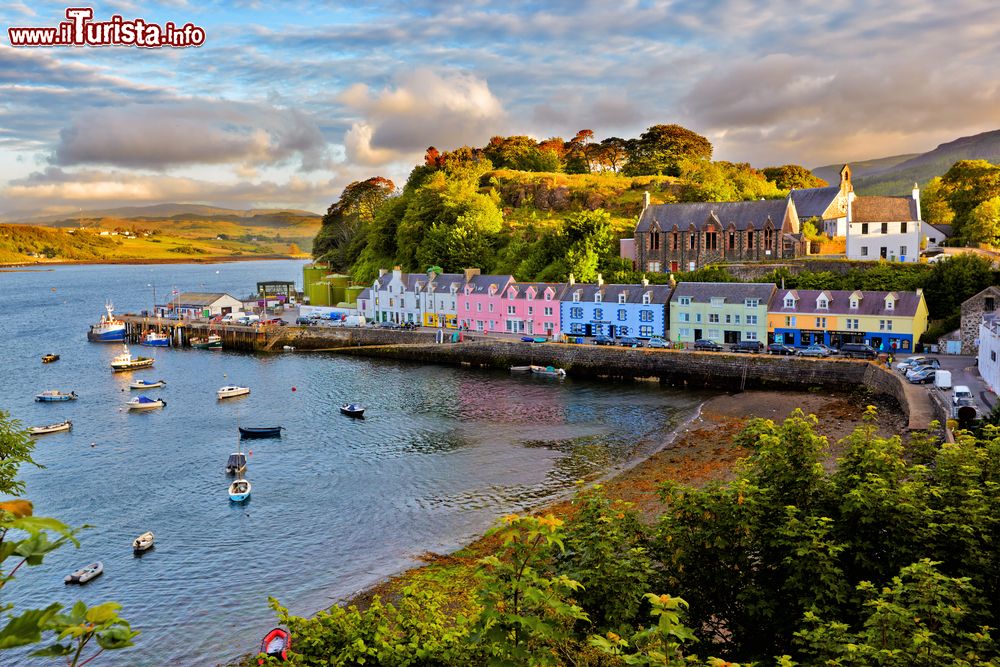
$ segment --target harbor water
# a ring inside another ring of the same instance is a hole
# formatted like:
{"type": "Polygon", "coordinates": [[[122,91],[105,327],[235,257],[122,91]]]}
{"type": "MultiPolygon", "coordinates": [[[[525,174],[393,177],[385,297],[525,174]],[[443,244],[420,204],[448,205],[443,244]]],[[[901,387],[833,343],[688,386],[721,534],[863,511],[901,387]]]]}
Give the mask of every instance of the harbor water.
{"type": "MultiPolygon", "coordinates": [[[[47,556],[42,566],[21,568],[0,599],[21,609],[82,599],[91,604],[114,599],[140,634],[133,649],[102,655],[93,665],[215,665],[252,650],[275,621],[266,599],[272,595],[297,614],[311,614],[411,565],[423,553],[455,550],[485,530],[501,515],[534,507],[567,492],[578,478],[594,478],[661,445],[706,396],[661,388],[655,383],[607,383],[544,379],[471,369],[407,364],[318,353],[284,352],[267,355],[132,346],[133,353],[156,357],[154,368],[112,375],[109,363],[121,345],[87,343],[86,332],[110,299],[119,313],[150,309],[154,291],[160,304],[174,291],[226,292],[242,298],[261,280],[301,280],[302,261],[274,261],[195,265],[60,266],[49,269],[0,272],[0,407],[29,427],[72,419],[73,431],[37,437],[35,458],[45,469],[21,468],[36,514],[90,527],[80,533],[80,548],[64,547],[47,556]],[[284,426],[281,439],[243,440],[253,497],[244,505],[229,503],[224,463],[238,447],[237,426],[284,426]],[[166,380],[167,386],[142,392],[167,402],[165,409],[136,414],[123,409],[131,379],[166,380]],[[104,561],[105,574],[83,587],[63,586],[64,575],[94,560],[104,561]],[[77,392],[79,401],[46,404],[33,402],[34,394],[50,389],[77,392]],[[156,534],[155,548],[141,557],[133,557],[130,541],[149,529],[156,534]],[[228,383],[250,386],[251,395],[218,402],[214,391],[228,383]],[[355,401],[368,407],[364,421],[341,416],[339,405],[355,401]],[[41,356],[49,352],[61,355],[60,361],[42,365],[41,356]]],[[[46,664],[17,655],[9,664],[46,664]]]]}

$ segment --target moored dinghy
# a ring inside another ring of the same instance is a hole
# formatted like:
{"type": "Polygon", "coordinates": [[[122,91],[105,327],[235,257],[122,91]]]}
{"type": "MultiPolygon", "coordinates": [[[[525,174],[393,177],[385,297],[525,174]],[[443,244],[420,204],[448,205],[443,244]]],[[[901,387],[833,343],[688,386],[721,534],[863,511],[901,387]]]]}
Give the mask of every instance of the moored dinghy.
{"type": "Polygon", "coordinates": [[[553,377],[562,378],[566,376],[566,372],[564,369],[551,366],[539,366],[533,365],[531,368],[531,373],[548,377],[553,377]]]}
{"type": "Polygon", "coordinates": [[[251,485],[248,479],[236,479],[229,486],[228,494],[231,501],[236,502],[243,502],[249,499],[251,494],[251,485]]]}
{"type": "Polygon", "coordinates": [[[510,369],[511,372],[530,372],[533,368],[529,365],[525,366],[511,366],[510,369]]]}
{"type": "Polygon", "coordinates": [[[161,408],[166,406],[166,402],[161,398],[153,399],[143,395],[141,395],[130,400],[126,404],[129,410],[151,410],[161,408]]]}
{"type": "Polygon", "coordinates": [[[139,389],[137,390],[163,387],[166,385],[166,381],[161,379],[154,381],[139,380],[131,382],[129,386],[132,389],[139,389]]]}
{"type": "MultiPolygon", "coordinates": [[[[273,629],[266,634],[261,643],[259,653],[275,658],[280,661],[286,661],[288,658],[288,652],[291,647],[291,636],[289,632],[280,627],[273,629]]],[[[263,658],[258,658],[258,664],[263,666],[265,659],[263,658]]]]}
{"type": "Polygon", "coordinates": [[[220,388],[217,392],[217,397],[219,400],[223,399],[236,397],[250,394],[250,387],[245,387],[233,385],[229,385],[220,388]]]}
{"type": "Polygon", "coordinates": [[[66,576],[63,583],[69,584],[73,583],[80,584],[84,584],[102,574],[104,567],[102,562],[99,561],[83,567],[66,576]]]}
{"type": "Polygon", "coordinates": [[[64,431],[68,431],[72,429],[72,422],[68,419],[63,422],[43,426],[33,427],[29,429],[29,435],[39,435],[64,431]]]}
{"type": "Polygon", "coordinates": [[[282,428],[284,427],[277,426],[273,427],[237,427],[242,438],[265,438],[280,437],[282,428]]]}
{"type": "Polygon", "coordinates": [[[60,356],[56,354],[47,354],[42,357],[42,363],[51,363],[59,360],[60,356]]]}
{"type": "Polygon", "coordinates": [[[365,409],[364,407],[358,404],[351,403],[341,406],[340,411],[345,415],[356,418],[363,418],[365,409]]]}
{"type": "Polygon", "coordinates": [[[60,402],[76,400],[78,398],[74,391],[67,393],[56,390],[46,390],[35,396],[35,402],[60,402]]]}
{"type": "Polygon", "coordinates": [[[140,554],[154,547],[154,535],[152,531],[147,531],[136,538],[132,544],[134,554],[140,554]]]}
{"type": "Polygon", "coordinates": [[[225,472],[228,474],[241,474],[245,472],[247,467],[247,456],[241,452],[237,452],[230,454],[225,467],[225,472]]]}

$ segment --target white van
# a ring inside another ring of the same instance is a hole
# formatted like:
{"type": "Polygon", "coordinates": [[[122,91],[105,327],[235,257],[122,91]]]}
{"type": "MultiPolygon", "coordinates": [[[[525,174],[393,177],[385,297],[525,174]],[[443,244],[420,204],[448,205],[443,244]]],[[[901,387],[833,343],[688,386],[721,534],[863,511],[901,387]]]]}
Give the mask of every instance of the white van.
{"type": "Polygon", "coordinates": [[[226,323],[232,323],[236,322],[246,314],[239,312],[231,312],[226,314],[222,317],[221,322],[226,323]]]}
{"type": "Polygon", "coordinates": [[[964,401],[973,401],[974,397],[968,386],[960,385],[955,385],[953,392],[953,400],[952,398],[953,405],[958,405],[964,401]]]}

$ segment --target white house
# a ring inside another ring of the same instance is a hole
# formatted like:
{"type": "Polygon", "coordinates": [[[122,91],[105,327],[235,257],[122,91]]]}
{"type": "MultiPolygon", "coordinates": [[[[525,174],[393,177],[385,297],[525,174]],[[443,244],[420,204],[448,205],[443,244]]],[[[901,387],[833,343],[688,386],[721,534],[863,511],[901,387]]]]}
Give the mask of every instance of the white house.
{"type": "Polygon", "coordinates": [[[391,272],[380,270],[380,275],[373,283],[369,293],[365,294],[364,307],[360,302],[363,298],[359,295],[359,309],[366,317],[378,322],[392,322],[398,324],[410,323],[421,325],[423,318],[423,305],[420,295],[428,280],[428,275],[404,273],[398,267],[391,272]]]}
{"type": "Polygon", "coordinates": [[[994,313],[990,313],[983,316],[980,326],[978,346],[978,371],[984,381],[990,389],[995,392],[1000,388],[1000,318],[994,313]]]}
{"type": "MultiPolygon", "coordinates": [[[[213,317],[233,313],[243,312],[243,302],[227,293],[181,293],[172,297],[165,307],[165,311],[174,313],[183,318],[190,318],[213,317]]],[[[157,306],[158,310],[164,310],[163,306],[157,306]]]]}
{"type": "Polygon", "coordinates": [[[436,274],[432,272],[427,275],[427,280],[419,296],[423,316],[422,325],[432,327],[457,328],[457,318],[458,314],[457,303],[458,296],[461,291],[466,279],[464,274],[436,274]]]}
{"type": "Polygon", "coordinates": [[[883,260],[906,262],[915,262],[919,259],[922,236],[920,208],[918,187],[915,183],[911,197],[865,196],[853,196],[849,198],[846,253],[848,259],[863,260],[883,260]]]}

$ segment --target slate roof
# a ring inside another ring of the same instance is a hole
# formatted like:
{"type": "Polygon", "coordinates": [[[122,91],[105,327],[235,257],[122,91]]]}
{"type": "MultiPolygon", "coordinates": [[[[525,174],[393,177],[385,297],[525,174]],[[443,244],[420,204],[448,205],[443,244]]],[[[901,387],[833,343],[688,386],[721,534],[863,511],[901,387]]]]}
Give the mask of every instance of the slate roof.
{"type": "Polygon", "coordinates": [[[502,290],[513,280],[513,276],[509,275],[475,275],[466,283],[472,287],[472,293],[479,294],[488,294],[490,285],[495,285],[498,292],[502,290]]]}
{"type": "Polygon", "coordinates": [[[719,283],[697,282],[679,282],[674,290],[673,295],[670,299],[671,303],[676,302],[679,297],[690,297],[693,303],[710,303],[713,297],[723,297],[727,303],[741,303],[746,299],[759,299],[763,305],[767,303],[776,287],[773,283],[719,283]]]}
{"type": "Polygon", "coordinates": [[[871,315],[913,317],[916,313],[921,297],[915,292],[892,292],[897,297],[893,310],[885,310],[885,298],[890,292],[884,291],[837,290],[786,290],[778,289],[772,297],[768,312],[779,313],[812,314],[823,315],[871,315]],[[829,299],[829,309],[818,309],[815,304],[820,293],[826,293],[829,299]],[[795,294],[799,297],[795,308],[784,308],[785,295],[790,293],[795,294]],[[850,309],[850,297],[857,292],[862,296],[857,309],[850,309]]]}
{"type": "Polygon", "coordinates": [[[560,301],[563,293],[567,287],[566,283],[519,283],[512,283],[517,289],[516,299],[528,299],[528,291],[530,287],[534,287],[535,291],[534,300],[544,301],[545,290],[550,287],[554,290],[553,301],[560,301]]]}
{"type": "Polygon", "coordinates": [[[434,293],[449,293],[453,284],[457,285],[455,290],[460,290],[465,283],[465,278],[464,274],[458,273],[451,274],[445,273],[438,275],[433,278],[434,293]]]}
{"type": "Polygon", "coordinates": [[[371,288],[365,288],[358,294],[357,299],[368,299],[372,298],[371,292],[371,288]]]}
{"type": "Polygon", "coordinates": [[[606,304],[617,304],[620,293],[626,293],[625,303],[636,304],[642,304],[643,294],[651,292],[650,304],[665,304],[669,301],[672,288],[668,285],[616,284],[605,284],[601,286],[594,284],[575,284],[567,287],[562,296],[561,301],[572,302],[573,294],[579,291],[581,302],[593,302],[596,294],[600,289],[602,302],[606,304]]]}
{"type": "Polygon", "coordinates": [[[178,303],[182,306],[208,306],[220,299],[220,298],[228,296],[233,299],[239,301],[239,300],[226,293],[208,293],[193,292],[189,293],[182,293],[169,301],[178,303]]]}
{"type": "Polygon", "coordinates": [[[840,192],[840,186],[830,186],[818,188],[794,189],[790,192],[790,196],[793,201],[800,220],[816,217],[822,218],[827,209],[834,203],[840,192]]]}
{"type": "Polygon", "coordinates": [[[917,207],[916,201],[911,197],[873,196],[857,196],[851,205],[852,212],[851,223],[913,221],[918,220],[917,207]]]}
{"type": "Polygon", "coordinates": [[[732,222],[740,232],[749,228],[763,229],[764,224],[769,218],[776,229],[781,229],[787,208],[793,205],[788,198],[779,200],[760,200],[736,202],[708,202],[650,205],[643,210],[636,228],[636,232],[649,232],[654,220],[661,231],[671,230],[675,224],[681,230],[687,230],[693,226],[698,229],[712,218],[726,229],[732,222]]]}
{"type": "Polygon", "coordinates": [[[923,224],[932,228],[937,231],[941,234],[946,238],[950,238],[953,236],[952,225],[948,224],[933,224],[924,222],[923,224]]]}

